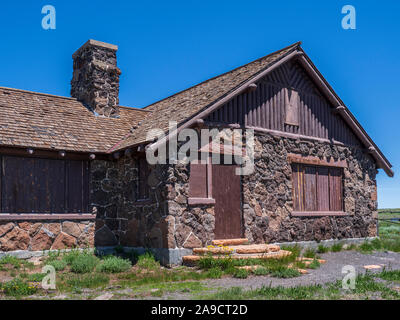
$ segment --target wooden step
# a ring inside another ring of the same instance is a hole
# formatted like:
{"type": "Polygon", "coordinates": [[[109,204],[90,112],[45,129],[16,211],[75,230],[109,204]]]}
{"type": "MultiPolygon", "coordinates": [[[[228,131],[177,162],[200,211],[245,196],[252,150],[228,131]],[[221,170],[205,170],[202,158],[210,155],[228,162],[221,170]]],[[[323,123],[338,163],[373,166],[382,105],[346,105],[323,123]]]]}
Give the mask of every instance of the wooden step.
{"type": "MultiPolygon", "coordinates": [[[[282,250],[279,251],[260,254],[234,254],[230,255],[230,258],[235,259],[278,259],[286,257],[290,255],[291,253],[290,251],[282,250]]],[[[184,264],[187,265],[192,265],[194,264],[202,258],[202,256],[195,255],[192,255],[188,256],[183,256],[182,259],[184,264]]],[[[211,256],[211,258],[216,259],[222,259],[225,257],[221,256],[217,256],[211,256]]]]}
{"type": "Polygon", "coordinates": [[[248,254],[261,253],[276,252],[280,250],[280,247],[276,245],[260,244],[254,244],[252,245],[242,245],[222,247],[216,247],[198,248],[194,248],[193,251],[194,254],[204,254],[208,253],[217,254],[229,254],[229,253],[233,254],[237,253],[238,254],[248,254]]]}
{"type": "Polygon", "coordinates": [[[237,239],[228,239],[214,240],[212,241],[212,245],[219,246],[219,245],[223,246],[236,245],[240,245],[248,243],[248,239],[246,238],[239,238],[237,239]]]}

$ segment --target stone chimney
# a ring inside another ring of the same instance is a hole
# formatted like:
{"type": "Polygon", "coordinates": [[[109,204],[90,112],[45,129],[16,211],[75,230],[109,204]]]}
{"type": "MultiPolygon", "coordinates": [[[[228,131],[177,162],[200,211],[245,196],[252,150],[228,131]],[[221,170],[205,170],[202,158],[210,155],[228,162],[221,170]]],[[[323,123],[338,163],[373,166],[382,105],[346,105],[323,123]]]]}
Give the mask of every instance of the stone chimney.
{"type": "Polygon", "coordinates": [[[115,118],[119,116],[119,77],[121,72],[117,65],[116,53],[118,46],[93,40],[89,40],[73,54],[73,77],[71,83],[71,96],[82,102],[88,109],[92,111],[95,115],[115,118]]]}

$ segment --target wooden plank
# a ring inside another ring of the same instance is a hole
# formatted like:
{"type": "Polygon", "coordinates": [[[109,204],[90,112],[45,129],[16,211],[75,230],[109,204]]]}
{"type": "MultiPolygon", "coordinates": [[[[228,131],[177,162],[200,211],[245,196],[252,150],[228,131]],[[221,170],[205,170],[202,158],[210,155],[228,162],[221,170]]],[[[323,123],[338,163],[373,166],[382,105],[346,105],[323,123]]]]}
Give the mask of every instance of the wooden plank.
{"type": "Polygon", "coordinates": [[[304,203],[305,205],[304,210],[307,211],[316,211],[317,209],[316,202],[317,204],[316,198],[317,194],[316,185],[316,167],[312,166],[304,166],[304,199],[305,199],[304,203]]]}
{"type": "Polygon", "coordinates": [[[317,210],[322,212],[325,211],[329,211],[330,206],[329,201],[329,169],[325,167],[318,167],[317,170],[317,210]]]}
{"type": "Polygon", "coordinates": [[[347,162],[346,160],[342,160],[336,161],[332,158],[328,161],[325,159],[321,159],[317,157],[311,156],[302,156],[297,154],[289,153],[287,157],[289,162],[294,163],[298,163],[314,165],[321,166],[332,167],[347,168],[347,162]]]}
{"type": "Polygon", "coordinates": [[[330,168],[329,171],[329,181],[330,203],[330,211],[341,211],[343,210],[342,177],[342,170],[337,168],[330,168]]]}
{"type": "Polygon", "coordinates": [[[303,172],[300,164],[292,164],[292,172],[293,190],[293,194],[294,210],[297,211],[302,211],[304,208],[304,204],[303,199],[304,201],[303,186],[303,172]]]}
{"type": "Polygon", "coordinates": [[[190,166],[189,189],[189,197],[192,198],[206,198],[208,197],[207,192],[207,165],[205,164],[199,164],[191,163],[190,166]]]}
{"type": "Polygon", "coordinates": [[[82,182],[83,174],[83,165],[81,161],[74,161],[70,160],[72,161],[67,161],[67,169],[68,183],[67,187],[68,191],[67,207],[66,210],[70,212],[77,212],[79,213],[83,211],[82,195],[83,185],[83,180],[82,182]]]}
{"type": "Polygon", "coordinates": [[[236,165],[213,165],[212,171],[213,193],[213,197],[216,201],[214,209],[215,211],[215,238],[220,239],[225,239],[240,238],[242,235],[241,199],[241,183],[240,181],[241,177],[235,173],[236,165]]]}

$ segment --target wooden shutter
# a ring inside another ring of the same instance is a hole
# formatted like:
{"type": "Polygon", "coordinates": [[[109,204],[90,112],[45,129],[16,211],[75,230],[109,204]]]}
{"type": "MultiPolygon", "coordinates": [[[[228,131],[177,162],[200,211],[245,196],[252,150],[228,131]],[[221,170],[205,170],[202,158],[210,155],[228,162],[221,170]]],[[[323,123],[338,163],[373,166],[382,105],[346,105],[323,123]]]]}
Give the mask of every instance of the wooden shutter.
{"type": "Polygon", "coordinates": [[[189,190],[189,197],[194,198],[207,198],[207,165],[205,164],[197,164],[191,163],[190,166],[189,190]]]}
{"type": "Polygon", "coordinates": [[[342,190],[342,169],[336,168],[331,168],[329,171],[329,187],[330,197],[329,195],[330,201],[330,211],[341,211],[343,210],[342,201],[343,203],[342,190]]]}
{"type": "Polygon", "coordinates": [[[304,195],[303,190],[304,190],[303,186],[304,176],[303,166],[299,164],[293,164],[292,167],[293,190],[294,211],[304,211],[304,195]]]}
{"type": "Polygon", "coordinates": [[[30,158],[7,156],[2,156],[1,185],[1,212],[8,213],[75,213],[88,212],[89,202],[89,184],[88,161],[82,161],[60,160],[52,159],[30,158]]]}
{"type": "Polygon", "coordinates": [[[317,202],[318,200],[317,206],[317,210],[320,211],[329,211],[330,206],[329,201],[329,169],[325,167],[317,167],[317,202]]]}
{"type": "Polygon", "coordinates": [[[293,192],[293,203],[294,211],[305,212],[314,212],[343,211],[343,188],[342,183],[343,169],[334,167],[314,166],[294,163],[292,166],[293,192]]]}
{"type": "Polygon", "coordinates": [[[317,201],[316,195],[317,197],[316,182],[316,168],[311,166],[305,166],[304,171],[304,185],[305,207],[305,211],[316,211],[317,209],[317,201]]]}

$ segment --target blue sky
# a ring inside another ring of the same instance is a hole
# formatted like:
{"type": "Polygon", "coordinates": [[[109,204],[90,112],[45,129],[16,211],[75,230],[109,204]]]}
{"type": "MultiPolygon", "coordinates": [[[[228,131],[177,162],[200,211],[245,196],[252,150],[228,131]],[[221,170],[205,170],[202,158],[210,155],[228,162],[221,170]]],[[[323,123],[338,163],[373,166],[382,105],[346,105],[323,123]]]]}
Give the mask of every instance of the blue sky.
{"type": "Polygon", "coordinates": [[[398,129],[400,116],[399,100],[400,46],[400,1],[306,1],[232,1],[104,1],[49,1],[2,1],[0,16],[1,49],[0,54],[0,86],[11,87],[60,95],[69,96],[69,85],[72,73],[72,53],[90,38],[119,45],[118,63],[122,71],[120,86],[120,104],[141,107],[202,81],[298,41],[302,41],[304,49],[319,69],[394,166],[395,178],[388,178],[381,169],[378,178],[378,195],[379,207],[400,207],[400,133],[398,129]],[[341,8],[348,3],[356,8],[357,30],[345,30],[341,28],[341,8]],[[56,30],[44,30],[41,26],[41,8],[48,3],[56,8],[56,30]]]}

